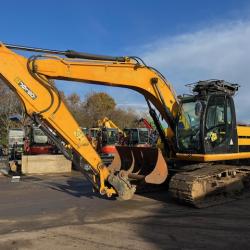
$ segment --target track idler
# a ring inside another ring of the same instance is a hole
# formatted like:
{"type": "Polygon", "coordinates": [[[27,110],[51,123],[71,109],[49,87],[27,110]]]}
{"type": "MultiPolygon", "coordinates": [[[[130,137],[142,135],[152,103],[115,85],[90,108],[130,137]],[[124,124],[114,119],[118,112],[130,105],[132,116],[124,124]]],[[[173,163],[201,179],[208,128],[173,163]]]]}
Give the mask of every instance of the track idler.
{"type": "Polygon", "coordinates": [[[147,147],[140,147],[120,146],[116,147],[117,152],[112,163],[110,164],[109,169],[114,173],[120,173],[120,175],[127,176],[129,180],[137,180],[145,183],[154,184],[159,184],[163,183],[166,179],[168,175],[168,171],[167,164],[165,160],[162,155],[161,150],[157,148],[147,147]]]}

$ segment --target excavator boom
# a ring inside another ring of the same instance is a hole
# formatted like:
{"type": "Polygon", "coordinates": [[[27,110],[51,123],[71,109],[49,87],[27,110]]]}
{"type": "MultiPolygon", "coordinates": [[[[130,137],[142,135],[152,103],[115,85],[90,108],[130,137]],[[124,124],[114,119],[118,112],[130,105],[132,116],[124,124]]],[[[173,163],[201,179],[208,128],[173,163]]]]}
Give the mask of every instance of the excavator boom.
{"type": "MultiPolygon", "coordinates": [[[[109,168],[104,165],[100,157],[91,145],[79,126],[61,99],[58,90],[50,83],[49,79],[56,79],[83,82],[129,88],[139,92],[158,109],[162,116],[169,124],[170,128],[174,129],[174,116],[178,103],[170,84],[156,71],[131,59],[123,57],[109,57],[95,56],[87,54],[80,54],[76,52],[67,51],[65,55],[72,58],[79,57],[76,59],[69,59],[53,55],[36,55],[27,59],[9,49],[26,49],[23,47],[13,46],[0,44],[0,76],[17,94],[23,102],[27,114],[35,120],[45,132],[51,136],[66,155],[69,156],[64,148],[64,143],[70,147],[86,160],[90,167],[91,171],[81,170],[88,178],[96,189],[102,194],[109,196],[116,194],[123,199],[130,199],[136,189],[128,182],[128,173],[125,171],[118,171],[119,167],[113,168],[109,168]],[[50,133],[50,128],[63,139],[63,143],[58,142],[57,137],[50,133]]],[[[164,170],[165,175],[162,179],[166,180],[167,174],[167,164],[162,162],[159,167],[164,170]]],[[[52,51],[52,54],[63,54],[59,51],[52,51]]],[[[31,47],[26,50],[32,50],[31,47]]]]}

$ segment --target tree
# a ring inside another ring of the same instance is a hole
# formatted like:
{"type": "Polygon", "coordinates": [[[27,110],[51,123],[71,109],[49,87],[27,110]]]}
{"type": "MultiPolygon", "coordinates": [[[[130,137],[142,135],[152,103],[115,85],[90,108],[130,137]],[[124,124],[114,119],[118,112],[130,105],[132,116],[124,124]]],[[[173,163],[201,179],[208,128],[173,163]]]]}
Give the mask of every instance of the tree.
{"type": "Polygon", "coordinates": [[[7,144],[7,134],[10,128],[13,127],[21,127],[23,122],[24,123],[26,119],[25,118],[24,110],[22,104],[17,96],[4,82],[0,80],[0,121],[1,131],[0,129],[1,143],[7,144]],[[16,123],[12,121],[9,119],[11,115],[15,115],[13,114],[18,115],[23,118],[20,123],[16,123]]]}
{"type": "Polygon", "coordinates": [[[109,118],[117,125],[120,129],[137,127],[138,126],[137,121],[138,121],[138,117],[136,113],[131,109],[128,109],[126,110],[118,108],[119,109],[114,110],[114,111],[110,116],[109,118]]]}
{"type": "Polygon", "coordinates": [[[97,121],[105,116],[110,117],[113,112],[114,112],[116,105],[116,104],[113,98],[106,93],[102,92],[98,92],[100,93],[92,93],[88,95],[87,95],[86,99],[82,105],[82,109],[84,114],[88,119],[86,126],[89,127],[93,127],[97,125],[97,121]]]}
{"type": "Polygon", "coordinates": [[[67,95],[66,101],[68,106],[72,112],[72,114],[73,112],[76,116],[78,112],[80,112],[81,103],[81,99],[79,95],[75,93],[72,94],[68,96],[67,95]]]}
{"type": "Polygon", "coordinates": [[[116,108],[116,104],[114,99],[106,93],[102,92],[96,93],[97,92],[87,94],[83,102],[78,94],[74,93],[64,98],[67,106],[74,117],[81,127],[97,127],[97,121],[107,117],[113,121],[122,129],[126,127],[137,127],[137,123],[138,117],[135,112],[131,109],[126,110],[118,108],[116,108]]]}

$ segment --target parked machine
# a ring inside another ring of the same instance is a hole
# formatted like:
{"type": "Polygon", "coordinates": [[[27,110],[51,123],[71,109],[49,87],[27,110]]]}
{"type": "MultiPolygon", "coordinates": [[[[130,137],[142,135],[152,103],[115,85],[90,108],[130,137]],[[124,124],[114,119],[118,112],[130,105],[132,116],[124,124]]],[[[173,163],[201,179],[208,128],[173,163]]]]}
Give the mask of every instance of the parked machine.
{"type": "Polygon", "coordinates": [[[13,129],[9,129],[8,136],[8,150],[9,160],[20,160],[23,152],[24,140],[24,130],[21,128],[11,128],[13,129]]]}
{"type": "MultiPolygon", "coordinates": [[[[118,144],[124,145],[135,146],[135,145],[140,146],[145,146],[149,145],[149,129],[147,128],[126,128],[122,131],[113,121],[106,117],[102,118],[104,119],[98,121],[98,124],[100,128],[104,128],[109,129],[113,129],[113,131],[118,131],[119,134],[116,135],[116,140],[113,140],[113,144],[113,145],[118,144]],[[119,138],[122,134],[124,138],[123,143],[119,143],[119,138]]],[[[113,150],[110,146],[110,152],[116,152],[115,147],[113,147],[114,148],[113,150]]],[[[115,139],[114,135],[113,138],[115,139]]],[[[112,145],[112,144],[108,144],[111,145],[112,145]]]]}
{"type": "Polygon", "coordinates": [[[100,151],[104,154],[108,156],[113,158],[113,154],[114,154],[117,152],[115,147],[119,144],[119,136],[122,132],[123,135],[123,132],[113,121],[106,117],[102,118],[104,119],[98,120],[98,126],[100,130],[99,137],[100,135],[100,141],[99,139],[100,147],[100,151]]]}
{"type": "Polygon", "coordinates": [[[226,195],[231,197],[249,189],[250,169],[249,163],[250,155],[250,126],[237,126],[233,98],[238,89],[238,85],[219,80],[200,81],[193,86],[193,95],[177,98],[171,84],[156,70],[146,65],[136,57],[121,57],[101,56],[69,51],[46,50],[14,45],[0,44],[0,76],[14,90],[21,99],[28,114],[60,149],[67,158],[71,157],[67,150],[67,144],[88,163],[88,168],[80,166],[81,170],[99,193],[109,197],[115,195],[124,200],[132,198],[137,186],[147,183],[152,184],[160,184],[169,179],[169,191],[175,199],[198,207],[202,207],[224,201],[226,195]],[[49,79],[60,79],[129,88],[141,93],[145,98],[151,115],[163,143],[165,152],[164,157],[160,149],[149,147],[117,147],[118,153],[111,165],[106,166],[96,151],[92,146],[64,104],[56,88],[50,84],[49,79]],[[12,51],[16,49],[28,50],[41,53],[32,56],[28,59],[12,51]],[[163,131],[154,107],[169,126],[167,134],[163,131]],[[49,56],[48,53],[58,56],[49,56]],[[45,55],[41,55],[44,51],[45,55]]]}
{"type": "Polygon", "coordinates": [[[108,128],[117,129],[119,133],[123,133],[123,132],[112,120],[107,117],[102,118],[104,119],[98,120],[98,127],[108,128]]]}
{"type": "Polygon", "coordinates": [[[138,122],[139,123],[143,123],[145,128],[150,129],[148,130],[153,130],[154,129],[150,122],[146,119],[145,118],[141,118],[138,122]]]}
{"type": "Polygon", "coordinates": [[[115,151],[115,146],[118,142],[118,130],[113,128],[110,128],[101,127],[97,128],[90,128],[88,131],[90,137],[92,141],[92,146],[100,153],[114,153],[115,151]]]}
{"type": "Polygon", "coordinates": [[[124,132],[126,136],[125,144],[126,144],[129,146],[149,146],[149,139],[150,133],[148,128],[126,128],[125,127],[124,132]]]}
{"type": "Polygon", "coordinates": [[[45,135],[43,131],[38,127],[34,125],[30,125],[25,127],[25,132],[24,149],[24,153],[27,154],[33,155],[48,154],[53,154],[57,153],[57,149],[50,141],[47,135],[45,135]]]}

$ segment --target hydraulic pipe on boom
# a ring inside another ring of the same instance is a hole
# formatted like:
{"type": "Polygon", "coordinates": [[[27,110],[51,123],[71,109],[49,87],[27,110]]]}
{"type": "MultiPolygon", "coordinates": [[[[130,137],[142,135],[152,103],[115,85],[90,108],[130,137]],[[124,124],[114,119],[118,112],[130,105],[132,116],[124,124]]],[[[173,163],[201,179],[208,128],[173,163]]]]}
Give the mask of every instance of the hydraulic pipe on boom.
{"type": "Polygon", "coordinates": [[[24,46],[8,44],[5,44],[5,48],[6,47],[10,49],[27,51],[36,52],[38,52],[52,54],[59,55],[63,55],[69,58],[87,59],[92,60],[103,60],[112,61],[125,62],[127,58],[123,57],[116,57],[100,55],[88,54],[90,53],[77,52],[73,50],[62,51],[58,50],[54,50],[38,48],[24,46]]]}

